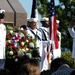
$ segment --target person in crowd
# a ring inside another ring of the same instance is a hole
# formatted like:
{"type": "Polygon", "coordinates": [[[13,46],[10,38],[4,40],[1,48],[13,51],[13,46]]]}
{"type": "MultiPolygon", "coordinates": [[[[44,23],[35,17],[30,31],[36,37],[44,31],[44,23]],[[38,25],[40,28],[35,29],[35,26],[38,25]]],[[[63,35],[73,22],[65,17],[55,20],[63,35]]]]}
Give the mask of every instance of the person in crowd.
{"type": "Polygon", "coordinates": [[[52,70],[52,74],[50,75],[70,75],[71,73],[74,69],[70,67],[70,66],[67,60],[63,58],[57,58],[53,60],[52,61],[50,67],[51,72],[52,70]]]}
{"type": "Polygon", "coordinates": [[[45,18],[42,18],[40,22],[41,22],[42,26],[38,29],[40,29],[42,33],[42,39],[43,41],[50,40],[49,35],[49,18],[43,17],[45,18]]]}
{"type": "Polygon", "coordinates": [[[5,63],[5,51],[6,39],[6,26],[3,24],[5,15],[5,10],[1,9],[0,10],[0,69],[4,69],[5,63]]]}
{"type": "Polygon", "coordinates": [[[28,75],[26,73],[22,71],[18,71],[15,75],[28,75]]]}
{"type": "Polygon", "coordinates": [[[75,71],[74,69],[71,73],[71,75],[75,75],[75,71]]]}
{"type": "Polygon", "coordinates": [[[39,74],[42,75],[51,75],[52,73],[50,69],[46,70],[44,70],[39,74]]]}
{"type": "Polygon", "coordinates": [[[31,38],[36,38],[37,40],[41,40],[42,39],[41,34],[41,33],[37,27],[38,23],[38,19],[36,18],[30,18],[28,28],[29,30],[28,35],[31,36],[33,37],[31,38]]]}
{"type": "MultiPolygon", "coordinates": [[[[30,17],[29,22],[27,33],[29,37],[30,36],[34,39],[35,37],[36,41],[36,48],[37,48],[39,52],[40,58],[42,57],[42,35],[38,28],[37,29],[38,25],[37,27],[38,23],[38,19],[36,18],[31,18],[30,17]]],[[[41,67],[41,66],[40,65],[40,67],[41,67]]]]}
{"type": "Polygon", "coordinates": [[[58,30],[59,28],[60,21],[58,20],[56,20],[57,31],[58,41],[58,49],[51,50],[53,51],[53,59],[61,57],[61,32],[58,30]]]}
{"type": "Polygon", "coordinates": [[[21,25],[20,28],[22,33],[19,35],[22,37],[26,36],[23,34],[27,34],[25,32],[26,29],[27,31],[27,26],[25,25],[21,25]]]}
{"type": "Polygon", "coordinates": [[[10,73],[11,72],[7,69],[1,69],[0,71],[0,75],[9,75],[10,73]]]}
{"type": "Polygon", "coordinates": [[[25,30],[27,26],[26,25],[22,25],[19,27],[24,29],[22,30],[25,30]]]}
{"type": "Polygon", "coordinates": [[[50,44],[51,40],[50,42],[49,31],[49,18],[43,17],[40,22],[41,22],[42,26],[38,29],[41,31],[42,35],[42,46],[43,48],[42,53],[41,64],[42,66],[41,67],[42,71],[47,70],[48,70],[49,63],[51,62],[51,59],[50,56],[51,58],[50,54],[51,56],[50,49],[50,44]]]}
{"type": "Polygon", "coordinates": [[[21,37],[25,36],[24,35],[25,33],[26,35],[25,30],[27,30],[27,26],[25,25],[21,25],[20,28],[21,32],[23,32],[23,34],[21,34],[21,37]]]}
{"type": "Polygon", "coordinates": [[[75,33],[74,29],[75,23],[75,19],[74,18],[70,21],[70,25],[68,29],[68,30],[70,34],[73,39],[73,44],[72,48],[73,46],[72,51],[72,58],[74,58],[75,60],[75,45],[74,47],[75,43],[75,33]]]}
{"type": "Polygon", "coordinates": [[[22,73],[25,73],[27,75],[40,75],[40,67],[38,62],[36,62],[38,61],[34,59],[30,59],[30,60],[26,62],[27,61],[23,62],[22,66],[21,64],[21,69],[22,73]]]}

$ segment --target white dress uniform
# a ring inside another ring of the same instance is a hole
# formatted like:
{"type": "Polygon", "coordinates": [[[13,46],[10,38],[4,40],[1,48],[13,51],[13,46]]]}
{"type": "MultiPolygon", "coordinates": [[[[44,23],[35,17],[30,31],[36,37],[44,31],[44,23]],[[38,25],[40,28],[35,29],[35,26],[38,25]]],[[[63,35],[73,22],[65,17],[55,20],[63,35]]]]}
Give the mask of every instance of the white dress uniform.
{"type": "Polygon", "coordinates": [[[42,33],[42,40],[47,41],[45,40],[50,40],[49,37],[49,27],[45,28],[47,27],[41,27],[39,28],[42,33]]]}
{"type": "Polygon", "coordinates": [[[58,58],[62,57],[61,56],[61,34],[57,29],[58,41],[58,49],[53,49],[53,59],[58,58]]]}
{"type": "Polygon", "coordinates": [[[37,42],[36,40],[36,47],[39,48],[40,58],[42,55],[42,36],[41,32],[37,29],[33,30],[30,28],[28,28],[27,32],[28,36],[32,36],[32,38],[36,38],[37,42]],[[38,37],[35,37],[36,34],[38,37]]]}
{"type": "MultiPolygon", "coordinates": [[[[37,29],[33,30],[30,28],[28,28],[27,34],[29,35],[27,36],[32,36],[32,38],[36,38],[36,41],[37,39],[36,44],[37,46],[36,47],[38,48],[41,59],[42,57],[42,36],[41,32],[37,29]],[[34,36],[36,35],[39,36],[39,38],[37,38],[34,36]],[[34,33],[33,34],[33,32],[34,32],[34,33]],[[34,34],[35,34],[35,35],[34,35],[34,34]]],[[[40,69],[41,71],[41,67],[42,65],[39,61],[40,69]]]]}
{"type": "Polygon", "coordinates": [[[48,70],[49,69],[48,66],[49,68],[48,58],[47,60],[48,50],[50,53],[50,45],[51,41],[49,39],[49,27],[40,27],[39,30],[41,31],[42,35],[42,48],[43,46],[42,50],[43,48],[42,52],[41,65],[41,71],[48,70]]]}
{"type": "Polygon", "coordinates": [[[73,39],[73,43],[72,54],[72,58],[74,58],[75,60],[75,33],[74,28],[68,28],[68,30],[70,34],[73,39]]]}
{"type": "Polygon", "coordinates": [[[1,34],[0,39],[0,69],[4,69],[5,61],[5,49],[6,41],[5,43],[6,39],[6,28],[4,24],[0,24],[0,36],[1,34]]]}

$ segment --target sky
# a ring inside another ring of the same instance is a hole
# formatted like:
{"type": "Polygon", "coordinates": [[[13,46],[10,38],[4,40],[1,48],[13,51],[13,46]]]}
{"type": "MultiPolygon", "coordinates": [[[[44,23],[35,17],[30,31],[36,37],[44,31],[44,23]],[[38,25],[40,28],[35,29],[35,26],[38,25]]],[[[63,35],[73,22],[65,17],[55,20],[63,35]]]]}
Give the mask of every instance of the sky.
{"type": "MultiPolygon", "coordinates": [[[[34,0],[19,0],[22,5],[27,13],[27,18],[30,18],[32,6],[32,1],[34,0]]],[[[58,1],[60,0],[55,0],[55,4],[56,6],[59,2],[58,1]]]]}

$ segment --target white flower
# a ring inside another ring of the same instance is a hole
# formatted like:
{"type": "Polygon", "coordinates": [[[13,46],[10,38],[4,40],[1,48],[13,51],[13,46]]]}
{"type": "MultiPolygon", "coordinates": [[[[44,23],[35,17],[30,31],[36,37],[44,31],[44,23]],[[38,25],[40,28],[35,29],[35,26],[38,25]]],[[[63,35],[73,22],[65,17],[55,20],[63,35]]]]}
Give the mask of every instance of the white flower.
{"type": "Polygon", "coordinates": [[[13,51],[10,51],[9,54],[12,55],[13,55],[13,51]]]}
{"type": "Polygon", "coordinates": [[[30,42],[29,45],[30,48],[34,48],[34,43],[32,42],[30,42]]]}
{"type": "Polygon", "coordinates": [[[26,42],[29,42],[29,40],[26,40],[26,42]]]}
{"type": "Polygon", "coordinates": [[[26,52],[27,51],[30,49],[26,48],[26,52]]]}
{"type": "Polygon", "coordinates": [[[18,59],[16,57],[15,62],[18,62],[18,59]]]}
{"type": "Polygon", "coordinates": [[[11,29],[10,31],[11,35],[13,32],[11,29]]]}
{"type": "Polygon", "coordinates": [[[18,54],[21,58],[24,54],[22,50],[19,50],[18,53],[18,54]]]}
{"type": "Polygon", "coordinates": [[[22,49],[23,52],[26,52],[25,49],[22,49]]]}
{"type": "Polygon", "coordinates": [[[19,48],[19,52],[21,49],[22,48],[19,48]]]}
{"type": "Polygon", "coordinates": [[[24,46],[25,42],[21,42],[22,46],[24,46]]]}
{"type": "Polygon", "coordinates": [[[32,58],[32,55],[30,53],[26,53],[26,55],[30,58],[32,58]]]}
{"type": "Polygon", "coordinates": [[[11,43],[11,40],[8,40],[8,43],[11,43]]]}
{"type": "Polygon", "coordinates": [[[24,30],[22,27],[20,30],[24,30]]]}

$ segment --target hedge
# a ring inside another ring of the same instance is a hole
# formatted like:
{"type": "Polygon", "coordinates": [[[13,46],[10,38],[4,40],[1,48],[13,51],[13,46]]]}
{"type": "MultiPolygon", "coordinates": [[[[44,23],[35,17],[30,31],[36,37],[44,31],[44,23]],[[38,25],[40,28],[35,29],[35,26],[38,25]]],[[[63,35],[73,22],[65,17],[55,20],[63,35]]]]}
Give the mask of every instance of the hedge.
{"type": "Polygon", "coordinates": [[[69,63],[72,68],[75,68],[75,59],[72,58],[72,53],[70,52],[62,52],[61,55],[61,57],[66,58],[64,59],[68,60],[69,63]]]}

